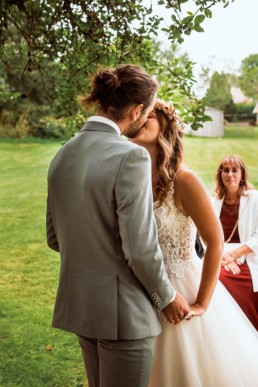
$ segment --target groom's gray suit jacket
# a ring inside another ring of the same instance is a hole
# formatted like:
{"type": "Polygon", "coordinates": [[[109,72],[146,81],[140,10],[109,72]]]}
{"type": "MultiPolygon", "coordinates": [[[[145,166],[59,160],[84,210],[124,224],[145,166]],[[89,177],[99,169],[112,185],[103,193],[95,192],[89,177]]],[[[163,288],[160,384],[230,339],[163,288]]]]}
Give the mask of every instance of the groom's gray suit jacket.
{"type": "Polygon", "coordinates": [[[160,327],[157,310],[166,306],[174,295],[174,290],[168,279],[163,264],[162,255],[158,246],[156,225],[152,210],[153,206],[151,182],[151,162],[147,151],[118,135],[114,128],[106,124],[89,121],[80,132],[61,148],[50,165],[48,177],[47,228],[48,246],[60,252],[61,262],[59,282],[53,318],[53,327],[70,331],[82,336],[114,340],[123,339],[136,339],[154,336],[160,333],[160,327]]]}

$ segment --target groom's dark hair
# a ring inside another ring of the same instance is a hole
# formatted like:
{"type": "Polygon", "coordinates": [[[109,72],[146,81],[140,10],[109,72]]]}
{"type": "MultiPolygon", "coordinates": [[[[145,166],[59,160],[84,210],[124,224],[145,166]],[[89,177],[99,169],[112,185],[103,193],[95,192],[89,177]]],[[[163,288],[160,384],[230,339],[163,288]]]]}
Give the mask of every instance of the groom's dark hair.
{"type": "Polygon", "coordinates": [[[87,109],[91,106],[96,106],[102,110],[113,118],[118,121],[126,117],[126,113],[129,107],[134,104],[143,104],[143,112],[150,106],[153,101],[154,96],[158,88],[158,83],[152,76],[139,66],[130,64],[123,64],[125,65],[120,65],[115,68],[105,68],[98,71],[93,77],[91,87],[91,92],[86,97],[80,97],[81,104],[87,109]]]}

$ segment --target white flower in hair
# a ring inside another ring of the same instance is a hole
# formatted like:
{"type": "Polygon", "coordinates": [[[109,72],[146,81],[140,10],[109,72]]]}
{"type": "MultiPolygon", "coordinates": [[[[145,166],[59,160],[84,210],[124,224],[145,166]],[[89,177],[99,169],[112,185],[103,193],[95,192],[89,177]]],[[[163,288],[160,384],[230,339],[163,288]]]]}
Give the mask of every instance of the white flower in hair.
{"type": "Polygon", "coordinates": [[[172,127],[179,132],[182,132],[184,129],[184,124],[180,118],[179,118],[171,101],[167,102],[158,98],[157,98],[155,103],[154,108],[163,112],[172,123],[172,127]]]}
{"type": "Polygon", "coordinates": [[[175,110],[173,105],[172,102],[167,102],[163,100],[157,98],[155,103],[154,108],[162,111],[169,119],[169,120],[173,120],[172,119],[174,115],[175,110]]]}

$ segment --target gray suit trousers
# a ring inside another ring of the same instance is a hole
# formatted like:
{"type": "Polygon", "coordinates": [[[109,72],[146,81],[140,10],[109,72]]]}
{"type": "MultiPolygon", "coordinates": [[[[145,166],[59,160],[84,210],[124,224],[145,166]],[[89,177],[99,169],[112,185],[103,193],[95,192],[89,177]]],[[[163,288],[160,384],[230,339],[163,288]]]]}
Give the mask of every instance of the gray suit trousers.
{"type": "Polygon", "coordinates": [[[117,341],[111,340],[104,340],[79,337],[79,341],[82,351],[89,387],[146,387],[148,386],[154,355],[154,337],[135,340],[121,340],[117,341]]]}

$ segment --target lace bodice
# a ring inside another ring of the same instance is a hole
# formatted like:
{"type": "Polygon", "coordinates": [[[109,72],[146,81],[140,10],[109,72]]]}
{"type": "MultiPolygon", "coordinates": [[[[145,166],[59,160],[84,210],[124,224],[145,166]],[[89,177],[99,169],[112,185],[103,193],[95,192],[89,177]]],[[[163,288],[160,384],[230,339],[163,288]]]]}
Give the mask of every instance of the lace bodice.
{"type": "Polygon", "coordinates": [[[174,193],[173,182],[171,185],[168,195],[168,201],[170,208],[168,208],[164,203],[161,207],[154,209],[158,230],[160,247],[163,253],[164,264],[168,274],[172,274],[179,278],[183,277],[185,270],[190,270],[190,263],[195,250],[196,228],[192,219],[188,216],[186,216],[177,210],[174,200],[174,193]]]}

